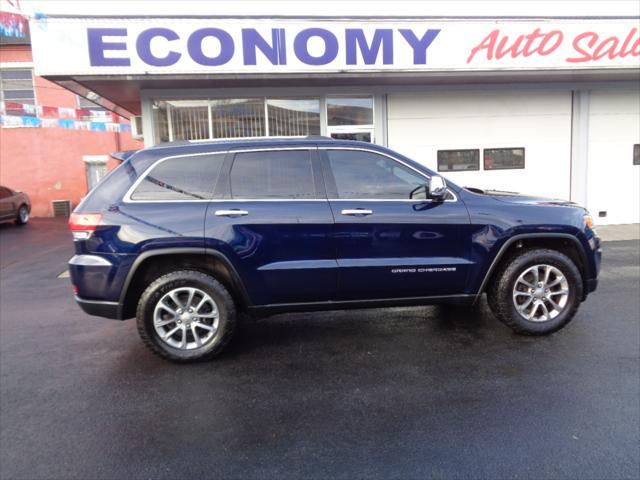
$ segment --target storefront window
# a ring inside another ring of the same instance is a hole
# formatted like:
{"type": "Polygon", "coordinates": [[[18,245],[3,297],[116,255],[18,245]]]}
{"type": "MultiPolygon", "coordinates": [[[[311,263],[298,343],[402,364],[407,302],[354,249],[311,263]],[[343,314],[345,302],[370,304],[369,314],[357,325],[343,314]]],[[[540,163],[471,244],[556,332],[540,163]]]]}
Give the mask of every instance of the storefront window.
{"type": "Polygon", "coordinates": [[[320,99],[267,99],[268,123],[268,136],[295,136],[320,135],[320,99]]]}
{"type": "Polygon", "coordinates": [[[498,148],[494,149],[484,149],[484,169],[488,170],[521,169],[525,168],[525,152],[524,148],[498,148]]]}
{"type": "Polygon", "coordinates": [[[329,126],[366,125],[373,125],[373,98],[369,96],[357,96],[353,97],[327,97],[327,117],[329,126]]]}
{"type": "Polygon", "coordinates": [[[219,99],[215,100],[211,100],[212,120],[212,133],[211,138],[223,138],[256,137],[265,136],[266,129],[265,124],[264,103],[264,99],[219,99]]]}
{"type": "Polygon", "coordinates": [[[479,149],[466,149],[462,150],[437,150],[437,157],[438,171],[460,171],[479,170],[479,149]]]}
{"type": "Polygon", "coordinates": [[[173,140],[201,140],[209,138],[208,104],[206,100],[182,100],[168,102],[168,113],[171,121],[170,126],[171,127],[173,140]]]}
{"type": "MultiPolygon", "coordinates": [[[[319,135],[324,131],[321,125],[321,101],[319,97],[312,98],[256,98],[177,100],[155,100],[152,105],[155,143],[168,142],[178,140],[198,140],[232,138],[287,136],[296,137],[319,135]]],[[[327,97],[327,110],[328,118],[327,133],[335,138],[359,140],[369,142],[373,142],[373,98],[364,96],[345,97],[327,97]]]]}

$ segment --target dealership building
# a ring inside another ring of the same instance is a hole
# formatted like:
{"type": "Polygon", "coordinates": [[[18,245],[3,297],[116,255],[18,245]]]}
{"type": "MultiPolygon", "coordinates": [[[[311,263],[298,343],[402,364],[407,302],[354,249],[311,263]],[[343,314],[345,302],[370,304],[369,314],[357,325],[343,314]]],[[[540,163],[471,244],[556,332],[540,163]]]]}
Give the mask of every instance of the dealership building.
{"type": "Polygon", "coordinates": [[[599,224],[640,223],[640,41],[639,18],[447,18],[405,17],[384,18],[202,17],[78,17],[58,16],[31,20],[34,73],[133,121],[134,131],[149,146],[177,140],[201,141],[224,138],[319,135],[378,143],[409,156],[460,185],[520,192],[575,201],[588,207],[599,224]]]}

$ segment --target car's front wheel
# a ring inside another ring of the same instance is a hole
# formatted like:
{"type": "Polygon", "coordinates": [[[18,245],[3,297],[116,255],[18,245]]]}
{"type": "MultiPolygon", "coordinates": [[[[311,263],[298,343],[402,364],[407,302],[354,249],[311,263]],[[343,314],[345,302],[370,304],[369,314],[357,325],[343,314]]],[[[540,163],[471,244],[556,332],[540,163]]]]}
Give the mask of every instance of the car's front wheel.
{"type": "Polygon", "coordinates": [[[16,219],[15,221],[17,225],[25,225],[29,220],[29,210],[27,206],[25,205],[21,205],[17,212],[16,219]]]}
{"type": "Polygon", "coordinates": [[[231,339],[236,324],[236,311],[232,297],[223,285],[211,276],[197,271],[184,270],[170,273],[160,277],[148,286],[139,300],[136,318],[139,333],[144,343],[155,353],[169,360],[181,362],[207,360],[219,354],[231,339]]]}
{"type": "Polygon", "coordinates": [[[531,249],[513,257],[503,264],[494,277],[494,283],[486,293],[490,307],[498,319],[518,333],[533,335],[541,335],[551,333],[565,326],[574,316],[581,301],[583,285],[580,272],[572,260],[561,252],[547,249],[531,249]]]}

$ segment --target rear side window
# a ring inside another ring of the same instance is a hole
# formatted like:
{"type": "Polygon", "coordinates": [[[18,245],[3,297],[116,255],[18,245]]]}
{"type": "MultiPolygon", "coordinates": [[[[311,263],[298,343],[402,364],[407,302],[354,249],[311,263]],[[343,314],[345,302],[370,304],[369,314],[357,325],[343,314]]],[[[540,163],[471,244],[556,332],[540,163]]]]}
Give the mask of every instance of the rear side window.
{"type": "Polygon", "coordinates": [[[155,165],[137,187],[131,196],[131,200],[142,201],[207,200],[212,198],[213,189],[220,173],[225,157],[224,153],[183,157],[177,157],[162,161],[155,165]]]}
{"type": "Polygon", "coordinates": [[[230,176],[231,194],[234,199],[311,199],[316,198],[315,186],[311,159],[309,150],[274,150],[240,153],[236,154],[230,176]]]}

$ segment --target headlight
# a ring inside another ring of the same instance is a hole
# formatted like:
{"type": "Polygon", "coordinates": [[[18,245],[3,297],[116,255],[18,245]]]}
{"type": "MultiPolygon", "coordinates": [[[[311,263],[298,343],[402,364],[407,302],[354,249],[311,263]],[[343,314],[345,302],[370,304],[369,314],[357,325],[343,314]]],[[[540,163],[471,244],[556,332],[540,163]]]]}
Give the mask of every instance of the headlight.
{"type": "Polygon", "coordinates": [[[594,230],[595,226],[595,224],[593,218],[590,214],[586,214],[583,218],[584,218],[584,226],[589,229],[594,230]]]}

